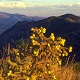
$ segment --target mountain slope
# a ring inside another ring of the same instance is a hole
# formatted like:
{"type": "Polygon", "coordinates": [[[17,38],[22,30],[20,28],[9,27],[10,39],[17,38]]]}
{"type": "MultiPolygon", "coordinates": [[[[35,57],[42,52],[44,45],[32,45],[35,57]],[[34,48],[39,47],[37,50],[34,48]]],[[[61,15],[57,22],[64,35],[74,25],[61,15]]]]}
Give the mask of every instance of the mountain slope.
{"type": "MultiPolygon", "coordinates": [[[[12,27],[1,34],[0,35],[0,45],[1,47],[5,45],[6,43],[11,42],[11,39],[16,40],[23,38],[25,39],[30,37],[28,36],[30,36],[32,32],[29,30],[33,27],[38,27],[42,26],[46,28],[47,30],[46,36],[49,36],[51,32],[54,32],[55,36],[60,36],[66,39],[68,41],[66,42],[67,46],[68,46],[72,45],[73,47],[73,53],[76,53],[77,57],[76,60],[80,61],[79,56],[80,58],[80,49],[79,51],[80,45],[80,22],[76,21],[75,22],[75,18],[77,21],[77,17],[74,18],[74,19],[70,17],[71,20],[72,19],[73,21],[68,20],[65,18],[70,18],[68,17],[64,18],[66,17],[62,17],[67,15],[65,15],[57,17],[53,16],[42,20],[36,21],[30,21],[32,22],[26,21],[20,21],[18,22],[12,27]]],[[[70,16],[74,16],[72,15],[70,14],[70,16]]]]}
{"type": "Polygon", "coordinates": [[[75,21],[76,22],[80,22],[80,16],[78,16],[71,14],[67,14],[59,16],[60,17],[70,19],[75,21]]]}
{"type": "Polygon", "coordinates": [[[2,30],[2,32],[7,29],[8,29],[18,22],[19,21],[24,21],[22,20],[31,21],[37,21],[43,19],[44,19],[44,17],[40,17],[36,16],[32,17],[33,16],[27,16],[19,14],[12,14],[4,12],[0,12],[0,33],[2,30]]]}
{"type": "Polygon", "coordinates": [[[20,21],[15,24],[14,26],[7,30],[3,33],[0,35],[0,43],[5,40],[5,37],[7,41],[10,41],[10,39],[14,39],[14,40],[22,38],[22,37],[25,38],[29,37],[30,33],[31,33],[30,28],[33,27],[38,27],[42,26],[46,28],[47,28],[47,36],[49,36],[51,32],[54,32],[56,36],[61,36],[61,35],[69,33],[74,32],[78,30],[80,30],[80,23],[79,22],[75,23],[77,22],[71,22],[67,20],[65,19],[67,18],[60,17],[56,17],[52,16],[54,17],[50,17],[42,20],[29,22],[30,21],[21,21],[20,23],[20,21]]]}

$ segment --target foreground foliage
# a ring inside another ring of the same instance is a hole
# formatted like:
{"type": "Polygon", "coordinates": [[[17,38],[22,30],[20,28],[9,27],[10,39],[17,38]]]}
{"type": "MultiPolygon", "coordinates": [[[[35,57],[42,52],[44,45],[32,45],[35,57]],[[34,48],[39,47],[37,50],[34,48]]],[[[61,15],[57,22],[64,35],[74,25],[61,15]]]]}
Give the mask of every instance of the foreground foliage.
{"type": "Polygon", "coordinates": [[[68,53],[72,52],[72,46],[68,47],[70,48],[65,47],[65,42],[66,40],[60,37],[55,38],[54,33],[51,33],[50,37],[45,37],[46,29],[42,27],[39,28],[35,27],[30,30],[34,32],[33,33],[30,37],[30,39],[28,43],[25,43],[23,39],[22,42],[23,43],[16,45],[16,48],[14,48],[10,49],[10,45],[8,45],[8,48],[6,56],[5,57],[5,53],[0,61],[0,79],[3,80],[16,80],[14,79],[19,80],[58,80],[62,79],[60,80],[66,80],[61,77],[58,77],[57,72],[61,71],[62,67],[61,68],[62,62],[62,57],[64,57],[68,56],[68,53]]]}

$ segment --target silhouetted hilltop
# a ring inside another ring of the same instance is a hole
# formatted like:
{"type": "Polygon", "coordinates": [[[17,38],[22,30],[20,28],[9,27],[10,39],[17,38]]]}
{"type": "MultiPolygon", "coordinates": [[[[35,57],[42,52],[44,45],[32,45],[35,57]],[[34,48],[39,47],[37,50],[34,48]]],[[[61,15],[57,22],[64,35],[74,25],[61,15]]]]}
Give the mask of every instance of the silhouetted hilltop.
{"type": "MultiPolygon", "coordinates": [[[[73,48],[73,53],[79,53],[76,55],[79,55],[80,53],[79,48],[80,48],[79,44],[80,46],[80,22],[77,22],[77,18],[79,21],[79,16],[78,19],[75,15],[69,14],[65,14],[65,15],[57,17],[53,16],[42,20],[36,21],[30,21],[32,22],[26,21],[20,21],[18,22],[13,26],[9,29],[4,32],[0,35],[0,44],[1,46],[5,45],[5,41],[6,43],[11,42],[11,39],[16,40],[18,40],[22,38],[26,39],[26,38],[28,39],[32,32],[29,30],[33,27],[40,27],[42,26],[46,28],[47,29],[47,33],[44,35],[49,36],[51,35],[49,34],[53,32],[55,35],[56,36],[60,36],[64,38],[66,38],[67,42],[66,41],[67,46],[70,45],[71,45],[75,48],[73,48]],[[69,18],[73,20],[73,21],[67,19],[65,18],[69,18]],[[67,17],[64,17],[65,16],[67,17]]],[[[80,59],[78,58],[77,58],[78,60],[80,59]]]]}
{"type": "Polygon", "coordinates": [[[18,14],[12,14],[4,12],[0,12],[0,33],[1,33],[5,30],[10,28],[19,21],[24,21],[22,20],[31,21],[37,21],[45,18],[43,17],[36,16],[32,17],[34,16],[29,16],[18,14]]]}
{"type": "MultiPolygon", "coordinates": [[[[60,35],[58,36],[69,33],[74,32],[80,29],[80,23],[79,22],[75,23],[77,22],[72,22],[63,17],[58,16],[60,17],[55,17],[53,16],[42,20],[36,21],[30,21],[32,22],[26,21],[21,21],[17,22],[14,26],[7,30],[3,33],[0,35],[0,39],[1,37],[5,38],[3,37],[10,39],[16,39],[14,40],[19,39],[23,37],[24,38],[28,37],[30,33],[28,32],[30,32],[30,28],[33,27],[38,27],[42,26],[46,28],[47,28],[47,36],[49,36],[51,32],[54,32],[56,36],[57,34],[57,36],[60,35]],[[25,36],[26,35],[28,36],[25,36]]],[[[63,16],[65,16],[64,14],[63,16]]]]}

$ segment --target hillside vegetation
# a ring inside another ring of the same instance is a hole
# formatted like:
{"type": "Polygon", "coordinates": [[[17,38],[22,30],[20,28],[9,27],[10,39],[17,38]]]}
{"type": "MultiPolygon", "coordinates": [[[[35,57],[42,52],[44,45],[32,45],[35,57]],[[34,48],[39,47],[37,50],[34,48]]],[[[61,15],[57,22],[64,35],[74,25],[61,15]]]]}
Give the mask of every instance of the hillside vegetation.
{"type": "MultiPolygon", "coordinates": [[[[3,80],[67,80],[65,79],[70,80],[80,80],[80,76],[79,78],[80,72],[79,73],[80,67],[79,63],[75,63],[75,64],[72,62],[71,64],[69,61],[69,54],[72,54],[72,46],[66,47],[65,43],[66,41],[66,40],[60,37],[55,37],[54,33],[51,33],[49,37],[47,37],[45,36],[46,30],[46,28],[40,27],[41,28],[34,27],[36,28],[31,28],[32,34],[33,35],[30,35],[29,43],[28,41],[27,43],[23,40],[23,38],[21,43],[17,44],[15,48],[10,48],[10,44],[8,44],[8,48],[6,51],[4,48],[4,54],[2,54],[2,59],[0,61],[0,79],[3,80]],[[67,59],[64,61],[63,57],[67,59]]],[[[71,60],[74,61],[74,57],[73,60],[71,60]]],[[[75,58],[75,55],[74,56],[75,58]]]]}
{"type": "Polygon", "coordinates": [[[30,21],[32,22],[26,21],[20,21],[18,22],[13,26],[1,34],[0,35],[0,50],[2,47],[3,46],[7,47],[6,46],[9,42],[11,46],[13,46],[12,43],[13,45],[12,40],[13,40],[15,41],[23,38],[24,39],[29,39],[29,36],[33,33],[29,30],[32,28],[36,27],[40,28],[38,27],[43,26],[47,29],[47,31],[45,35],[47,37],[49,37],[51,33],[55,32],[54,33],[57,38],[59,36],[65,38],[67,40],[66,45],[67,46],[71,46],[69,45],[73,46],[72,58],[73,57],[75,53],[76,55],[76,61],[80,61],[80,17],[78,16],[76,16],[72,14],[66,14],[61,16],[55,17],[53,16],[42,20],[36,21],[30,21]]]}

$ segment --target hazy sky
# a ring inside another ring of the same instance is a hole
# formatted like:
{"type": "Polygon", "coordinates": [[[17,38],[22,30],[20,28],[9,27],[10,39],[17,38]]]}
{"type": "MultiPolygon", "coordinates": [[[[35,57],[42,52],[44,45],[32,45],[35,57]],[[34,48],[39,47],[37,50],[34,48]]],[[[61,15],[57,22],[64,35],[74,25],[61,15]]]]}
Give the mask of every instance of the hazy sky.
{"type": "Polygon", "coordinates": [[[80,0],[0,0],[0,12],[4,12],[13,13],[14,14],[15,13],[24,14],[28,16],[57,16],[62,15],[67,13],[71,13],[77,15],[79,15],[80,17],[80,0]]]}

